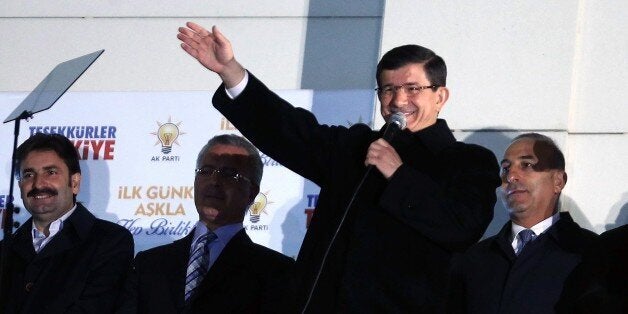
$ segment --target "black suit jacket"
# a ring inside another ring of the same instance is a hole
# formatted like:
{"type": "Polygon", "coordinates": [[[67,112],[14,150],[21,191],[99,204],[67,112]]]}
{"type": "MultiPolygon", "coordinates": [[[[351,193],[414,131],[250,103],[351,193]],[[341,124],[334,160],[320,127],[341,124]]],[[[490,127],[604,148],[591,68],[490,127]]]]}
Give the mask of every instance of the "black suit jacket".
{"type": "Polygon", "coordinates": [[[628,224],[624,226],[604,232],[590,247],[585,254],[582,262],[569,277],[557,308],[558,312],[567,314],[580,313],[585,314],[598,313],[602,314],[621,313],[628,313],[628,224]]]}
{"type": "MultiPolygon", "coordinates": [[[[456,141],[444,120],[439,120],[436,124],[418,132],[400,132],[391,143],[405,162],[388,181],[375,168],[368,174],[328,255],[308,309],[311,313],[327,313],[337,311],[372,312],[413,312],[438,313],[444,311],[447,275],[452,252],[466,249],[480,238],[492,217],[495,200],[495,189],[500,183],[496,158],[485,148],[456,141]]],[[[368,146],[383,135],[362,123],[350,127],[320,125],[311,112],[294,107],[273,93],[251,74],[248,85],[236,99],[230,99],[221,85],[213,97],[214,106],[262,151],[285,166],[321,187],[317,205],[297,259],[290,289],[292,296],[284,298],[291,313],[302,311],[326,251],[358,184],[367,172],[364,162],[368,146]]]]}
{"type": "Polygon", "coordinates": [[[63,229],[37,254],[33,248],[31,230],[32,218],[25,222],[17,231],[12,240],[8,253],[9,291],[3,291],[4,296],[3,313],[112,313],[124,283],[126,274],[133,257],[133,239],[128,230],[114,223],[98,219],[80,204],[64,223],[63,229]]]}
{"type": "Polygon", "coordinates": [[[206,275],[193,299],[186,305],[184,298],[185,280],[190,248],[193,237],[193,231],[185,237],[170,244],[161,246],[141,252],[136,256],[125,294],[125,301],[119,313],[260,313],[268,306],[270,312],[273,307],[273,297],[278,288],[276,285],[281,276],[291,267],[293,260],[272,250],[252,242],[243,228],[230,240],[206,275]]]}
{"type": "Polygon", "coordinates": [[[473,313],[484,314],[501,313],[505,314],[528,313],[552,313],[561,293],[565,279],[578,264],[585,249],[597,236],[594,232],[579,227],[572,219],[568,213],[561,213],[558,221],[532,242],[528,243],[517,258],[510,242],[511,222],[506,223],[498,234],[480,242],[459,258],[455,260],[450,289],[449,313],[473,313]]]}

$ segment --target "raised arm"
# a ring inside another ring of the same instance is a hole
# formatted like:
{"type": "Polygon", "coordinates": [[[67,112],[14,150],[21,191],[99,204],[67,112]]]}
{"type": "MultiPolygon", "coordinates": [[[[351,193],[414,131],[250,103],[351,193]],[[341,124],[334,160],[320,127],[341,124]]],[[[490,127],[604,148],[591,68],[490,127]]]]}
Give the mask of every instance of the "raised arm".
{"type": "Polygon", "coordinates": [[[211,32],[196,23],[191,22],[187,22],[185,27],[179,27],[177,38],[182,42],[181,47],[190,55],[205,67],[219,75],[227,88],[231,88],[241,82],[245,74],[244,68],[236,61],[230,41],[220,32],[216,26],[213,26],[211,32]]]}

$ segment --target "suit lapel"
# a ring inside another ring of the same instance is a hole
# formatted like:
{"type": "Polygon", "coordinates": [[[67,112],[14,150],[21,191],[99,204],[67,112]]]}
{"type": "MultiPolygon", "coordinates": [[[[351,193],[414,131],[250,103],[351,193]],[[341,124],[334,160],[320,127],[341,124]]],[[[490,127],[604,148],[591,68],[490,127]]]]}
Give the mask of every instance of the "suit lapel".
{"type": "Polygon", "coordinates": [[[96,220],[95,216],[88,211],[84,206],[77,202],[77,206],[75,210],[64,222],[63,229],[51,239],[49,243],[37,254],[36,259],[41,259],[49,257],[73,248],[86,240],[96,220]]]}
{"type": "Polygon", "coordinates": [[[502,228],[499,233],[495,236],[493,245],[497,246],[499,250],[511,263],[517,259],[517,257],[515,253],[510,240],[511,227],[511,223],[509,220],[502,228]]]}
{"type": "Polygon", "coordinates": [[[32,217],[26,221],[11,240],[11,247],[17,256],[26,261],[30,262],[36,255],[32,242],[31,230],[32,222],[32,217]]]}

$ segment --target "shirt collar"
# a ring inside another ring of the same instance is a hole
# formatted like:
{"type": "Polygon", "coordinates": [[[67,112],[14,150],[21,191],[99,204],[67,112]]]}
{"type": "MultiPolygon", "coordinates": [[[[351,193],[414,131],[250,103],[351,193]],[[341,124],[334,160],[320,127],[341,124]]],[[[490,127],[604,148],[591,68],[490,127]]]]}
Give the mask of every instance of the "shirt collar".
{"type": "Polygon", "coordinates": [[[530,228],[526,228],[522,226],[518,225],[513,222],[511,225],[511,240],[514,240],[519,232],[525,229],[530,229],[534,232],[537,237],[544,232],[560,219],[560,213],[558,212],[553,215],[538,223],[530,228]]]}
{"type": "Polygon", "coordinates": [[[51,239],[63,229],[65,220],[72,215],[75,210],[77,206],[76,207],[76,203],[71,209],[59,218],[51,223],[48,228],[49,232],[47,237],[45,233],[41,232],[35,227],[34,220],[31,220],[31,232],[33,247],[36,252],[40,252],[51,240],[51,239]]]}
{"type": "Polygon", "coordinates": [[[34,219],[31,223],[31,227],[33,239],[37,238],[48,238],[52,237],[56,234],[63,229],[63,225],[65,220],[74,212],[76,208],[76,203],[68,212],[67,212],[59,218],[51,223],[49,227],[49,233],[48,237],[45,236],[44,233],[38,231],[35,226],[34,219]]]}
{"type": "MultiPolygon", "coordinates": [[[[212,232],[217,235],[217,239],[214,241],[218,241],[225,245],[230,241],[233,236],[243,228],[243,224],[241,222],[237,223],[221,226],[212,232]]],[[[199,221],[196,224],[191,247],[194,248],[198,240],[201,236],[209,231],[209,230],[203,222],[199,221]]]]}

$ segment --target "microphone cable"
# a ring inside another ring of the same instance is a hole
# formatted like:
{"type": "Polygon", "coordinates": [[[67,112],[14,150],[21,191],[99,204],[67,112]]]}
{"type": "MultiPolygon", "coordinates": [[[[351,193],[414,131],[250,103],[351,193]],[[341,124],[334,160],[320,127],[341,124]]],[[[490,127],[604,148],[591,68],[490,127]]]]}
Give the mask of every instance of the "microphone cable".
{"type": "MultiPolygon", "coordinates": [[[[330,242],[326,249],[316,275],[312,284],[305,304],[301,312],[303,314],[305,313],[310,303],[326,262],[327,258],[336,239],[344,223],[349,211],[353,204],[364,183],[374,167],[373,165],[369,165],[361,180],[354,191],[350,200],[344,211],[336,229],[330,242]]],[[[395,112],[390,116],[388,126],[386,129],[382,138],[388,141],[391,141],[398,131],[404,129],[406,125],[406,119],[402,112],[395,112]]]]}

